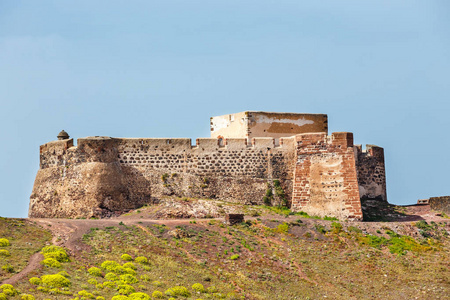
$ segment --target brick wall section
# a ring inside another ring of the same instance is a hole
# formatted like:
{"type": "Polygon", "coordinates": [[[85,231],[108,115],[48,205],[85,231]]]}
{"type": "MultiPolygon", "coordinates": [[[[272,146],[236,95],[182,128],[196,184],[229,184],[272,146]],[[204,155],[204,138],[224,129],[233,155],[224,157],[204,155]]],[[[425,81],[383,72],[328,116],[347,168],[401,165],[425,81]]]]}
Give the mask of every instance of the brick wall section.
{"type": "Polygon", "coordinates": [[[383,148],[373,145],[366,145],[366,151],[362,151],[361,145],[355,145],[356,158],[356,162],[358,177],[359,188],[361,199],[378,199],[387,202],[385,169],[384,150],[383,148]]]}
{"type": "Polygon", "coordinates": [[[353,137],[352,133],[342,132],[344,133],[333,133],[329,139],[325,133],[316,133],[297,135],[296,138],[297,150],[296,154],[297,158],[295,169],[292,203],[292,209],[296,211],[304,211],[310,214],[324,216],[326,215],[357,220],[362,220],[362,214],[357,177],[355,154],[353,147],[353,137]]]}
{"type": "Polygon", "coordinates": [[[430,208],[435,211],[438,212],[442,212],[448,215],[450,215],[450,196],[443,196],[439,197],[431,197],[429,200],[430,208]]]}

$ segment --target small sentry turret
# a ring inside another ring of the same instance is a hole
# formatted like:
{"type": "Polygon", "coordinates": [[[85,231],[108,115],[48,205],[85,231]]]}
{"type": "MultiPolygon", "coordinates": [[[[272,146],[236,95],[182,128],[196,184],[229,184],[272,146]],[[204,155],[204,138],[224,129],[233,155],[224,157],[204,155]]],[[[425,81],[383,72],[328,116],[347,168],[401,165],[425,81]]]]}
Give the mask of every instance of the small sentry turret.
{"type": "Polygon", "coordinates": [[[68,133],[63,130],[58,134],[58,137],[57,135],[58,140],[62,140],[69,139],[69,137],[68,133]]]}

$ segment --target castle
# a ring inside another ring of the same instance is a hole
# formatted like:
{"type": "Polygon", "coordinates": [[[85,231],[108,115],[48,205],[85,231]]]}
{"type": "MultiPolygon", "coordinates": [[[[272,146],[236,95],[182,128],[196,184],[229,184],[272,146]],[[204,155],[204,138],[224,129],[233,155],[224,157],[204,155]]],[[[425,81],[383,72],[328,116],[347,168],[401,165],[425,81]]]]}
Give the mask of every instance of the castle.
{"type": "Polygon", "coordinates": [[[218,199],[248,204],[288,205],[293,211],[304,211],[312,215],[337,217],[343,219],[362,220],[361,200],[376,199],[387,202],[383,148],[367,144],[365,151],[360,145],[353,145],[353,134],[349,132],[339,132],[328,135],[327,114],[275,113],[248,111],[239,113],[210,118],[211,138],[198,138],[194,146],[188,138],[115,138],[99,136],[78,139],[76,147],[66,132],[62,131],[56,140],[40,146],[40,168],[37,174],[30,200],[29,217],[87,217],[106,217],[127,211],[169,196],[218,199]]]}

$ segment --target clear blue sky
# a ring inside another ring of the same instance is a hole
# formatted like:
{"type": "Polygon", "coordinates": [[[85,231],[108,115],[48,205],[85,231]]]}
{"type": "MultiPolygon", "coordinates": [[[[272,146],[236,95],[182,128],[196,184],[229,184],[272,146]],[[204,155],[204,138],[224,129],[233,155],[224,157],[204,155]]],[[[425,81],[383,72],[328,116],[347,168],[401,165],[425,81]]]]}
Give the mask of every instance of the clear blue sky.
{"type": "Polygon", "coordinates": [[[209,117],[247,110],[328,113],[330,131],[353,131],[356,143],[376,144],[385,148],[389,202],[399,204],[412,204],[419,198],[450,194],[448,150],[450,146],[450,1],[406,1],[334,1],[251,1],[110,1],[37,1],[1,0],[0,8],[0,216],[25,218],[34,178],[39,166],[39,145],[55,139],[60,130],[64,129],[74,138],[96,135],[119,137],[209,137],[209,117]]]}

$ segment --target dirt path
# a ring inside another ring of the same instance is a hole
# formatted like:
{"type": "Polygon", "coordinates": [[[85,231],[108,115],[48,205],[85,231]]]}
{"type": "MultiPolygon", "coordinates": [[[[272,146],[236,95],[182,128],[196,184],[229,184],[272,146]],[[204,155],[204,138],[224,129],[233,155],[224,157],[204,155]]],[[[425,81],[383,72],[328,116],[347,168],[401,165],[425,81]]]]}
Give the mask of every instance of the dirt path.
{"type": "Polygon", "coordinates": [[[13,285],[25,277],[31,272],[41,267],[41,266],[40,262],[44,259],[43,255],[39,253],[36,253],[31,256],[27,266],[20,272],[12,276],[11,278],[7,279],[0,283],[0,285],[5,284],[9,284],[13,285]]]}

